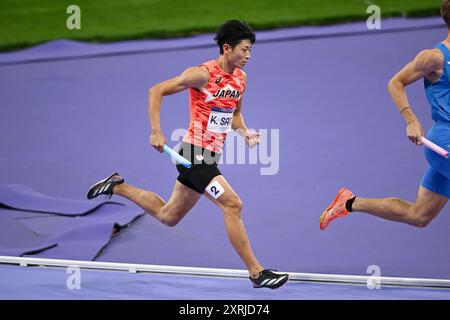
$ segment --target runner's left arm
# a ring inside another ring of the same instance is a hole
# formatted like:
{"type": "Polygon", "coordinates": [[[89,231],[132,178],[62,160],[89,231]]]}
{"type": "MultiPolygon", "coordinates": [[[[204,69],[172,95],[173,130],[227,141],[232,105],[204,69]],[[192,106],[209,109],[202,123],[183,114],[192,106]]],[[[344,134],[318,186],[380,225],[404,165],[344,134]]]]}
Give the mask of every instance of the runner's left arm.
{"type": "Polygon", "coordinates": [[[258,144],[259,144],[259,133],[255,131],[251,131],[246,127],[243,115],[241,111],[242,105],[242,96],[241,99],[238,101],[236,109],[233,115],[232,124],[232,128],[233,130],[237,130],[239,134],[243,137],[244,137],[246,144],[251,148],[252,148],[258,144]]]}
{"type": "Polygon", "coordinates": [[[233,130],[237,130],[240,135],[243,136],[248,129],[245,124],[245,123],[242,112],[241,113],[242,101],[242,96],[241,98],[237,104],[236,109],[234,112],[232,122],[232,128],[233,130]]]}

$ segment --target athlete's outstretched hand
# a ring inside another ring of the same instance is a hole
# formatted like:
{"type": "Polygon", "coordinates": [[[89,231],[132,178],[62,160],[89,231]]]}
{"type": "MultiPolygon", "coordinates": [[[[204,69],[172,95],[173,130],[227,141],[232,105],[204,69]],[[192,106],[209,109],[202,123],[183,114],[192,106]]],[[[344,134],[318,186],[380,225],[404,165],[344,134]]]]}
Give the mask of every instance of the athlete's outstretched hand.
{"type": "Polygon", "coordinates": [[[163,147],[165,143],[166,145],[166,139],[164,136],[164,135],[161,130],[152,130],[150,137],[150,144],[157,150],[161,153],[163,152],[163,147]]]}
{"type": "Polygon", "coordinates": [[[419,122],[411,122],[411,123],[407,125],[406,132],[408,137],[413,143],[417,145],[421,145],[422,143],[420,137],[424,136],[424,133],[421,126],[419,122]]]}
{"type": "Polygon", "coordinates": [[[251,131],[247,130],[244,135],[245,135],[245,141],[248,147],[251,148],[252,148],[260,143],[260,138],[259,140],[260,133],[255,131],[251,131]]]}

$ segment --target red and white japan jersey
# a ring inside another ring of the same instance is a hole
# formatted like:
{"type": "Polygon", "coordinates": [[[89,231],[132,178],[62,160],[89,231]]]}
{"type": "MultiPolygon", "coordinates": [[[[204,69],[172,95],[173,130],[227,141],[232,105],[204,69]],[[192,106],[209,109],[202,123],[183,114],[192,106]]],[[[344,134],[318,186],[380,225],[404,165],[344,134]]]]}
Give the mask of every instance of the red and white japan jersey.
{"type": "Polygon", "coordinates": [[[231,130],[232,118],[238,102],[240,100],[245,89],[245,74],[241,69],[237,68],[230,74],[224,72],[215,60],[211,60],[201,64],[207,67],[210,73],[210,78],[208,83],[202,88],[189,88],[190,110],[190,122],[188,130],[183,139],[184,142],[199,146],[213,152],[222,152],[222,148],[226,137],[226,133],[231,130]]]}

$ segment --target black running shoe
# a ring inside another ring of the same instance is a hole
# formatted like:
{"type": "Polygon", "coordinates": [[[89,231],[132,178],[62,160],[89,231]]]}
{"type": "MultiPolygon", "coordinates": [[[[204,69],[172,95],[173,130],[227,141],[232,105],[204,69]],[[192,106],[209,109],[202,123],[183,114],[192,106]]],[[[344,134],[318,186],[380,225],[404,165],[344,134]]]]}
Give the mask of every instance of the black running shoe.
{"type": "Polygon", "coordinates": [[[89,190],[87,194],[87,199],[92,199],[100,195],[105,195],[109,197],[110,199],[113,194],[112,191],[114,186],[121,184],[125,181],[124,180],[118,173],[114,173],[109,177],[94,184],[89,190]]]}
{"type": "Polygon", "coordinates": [[[253,287],[256,288],[261,288],[266,287],[271,289],[275,289],[280,287],[287,282],[289,278],[288,274],[280,274],[272,272],[277,270],[266,269],[262,271],[259,274],[258,278],[254,279],[255,278],[250,277],[250,279],[253,283],[253,287]]]}

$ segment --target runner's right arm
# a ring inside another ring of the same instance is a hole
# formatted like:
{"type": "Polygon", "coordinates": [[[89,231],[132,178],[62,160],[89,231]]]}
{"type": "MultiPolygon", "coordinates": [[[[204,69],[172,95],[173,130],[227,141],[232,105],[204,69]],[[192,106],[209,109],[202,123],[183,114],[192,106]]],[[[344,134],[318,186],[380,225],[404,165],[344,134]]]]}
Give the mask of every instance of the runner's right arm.
{"type": "Polygon", "coordinates": [[[163,147],[166,142],[166,140],[162,131],[160,123],[160,116],[162,100],[163,96],[171,95],[185,90],[192,87],[199,88],[204,86],[209,80],[209,73],[204,67],[192,67],[185,70],[181,75],[154,85],[149,91],[149,102],[148,109],[151,126],[150,144],[160,152],[163,152],[163,147]]]}
{"type": "Polygon", "coordinates": [[[404,118],[407,124],[407,128],[406,129],[408,138],[415,144],[420,145],[422,141],[418,138],[424,135],[420,122],[412,110],[409,104],[405,89],[406,86],[422,78],[426,77],[439,70],[442,69],[443,58],[437,49],[421,51],[414,60],[409,63],[393,77],[389,82],[388,88],[391,96],[397,108],[404,118]]]}

